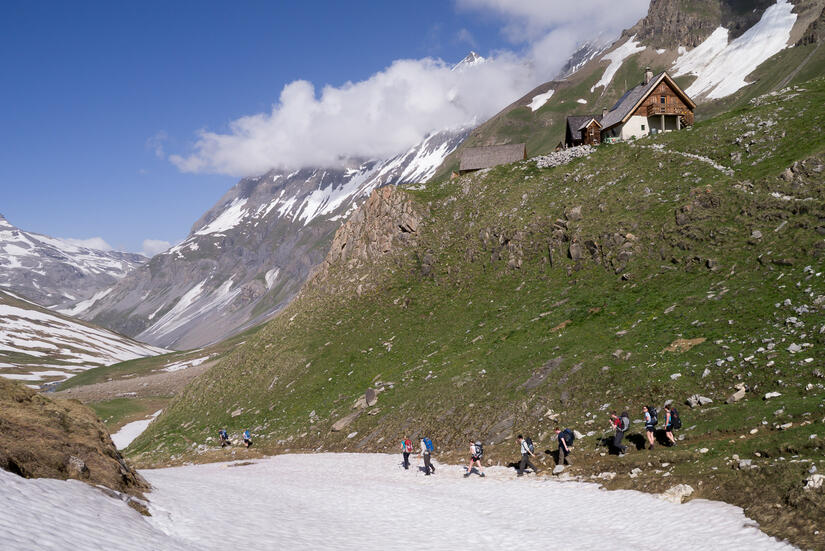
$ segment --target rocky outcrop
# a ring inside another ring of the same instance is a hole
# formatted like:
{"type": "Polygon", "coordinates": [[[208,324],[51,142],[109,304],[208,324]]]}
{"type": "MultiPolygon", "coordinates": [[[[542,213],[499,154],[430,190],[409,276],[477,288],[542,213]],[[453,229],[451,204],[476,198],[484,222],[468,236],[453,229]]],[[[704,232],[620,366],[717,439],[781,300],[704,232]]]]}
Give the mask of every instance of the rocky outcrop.
{"type": "Polygon", "coordinates": [[[308,288],[326,287],[330,285],[348,284],[355,285],[355,291],[360,294],[370,284],[369,273],[365,274],[363,278],[354,276],[360,269],[371,265],[400,248],[408,247],[417,242],[418,234],[426,209],[416,204],[407,193],[393,186],[388,186],[373,191],[369,197],[336,232],[326,258],[308,283],[308,288]]]}
{"type": "Polygon", "coordinates": [[[141,498],[143,492],[149,489],[148,483],[127,463],[116,449],[105,427],[92,410],[74,400],[52,400],[15,382],[0,378],[0,468],[27,478],[75,479],[141,498]]]}

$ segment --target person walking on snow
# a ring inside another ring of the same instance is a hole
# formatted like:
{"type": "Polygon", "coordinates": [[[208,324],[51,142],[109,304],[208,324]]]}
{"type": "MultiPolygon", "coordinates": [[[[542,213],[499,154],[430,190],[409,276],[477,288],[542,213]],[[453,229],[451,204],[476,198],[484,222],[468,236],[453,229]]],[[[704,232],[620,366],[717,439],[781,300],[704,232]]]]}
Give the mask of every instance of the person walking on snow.
{"type": "Polygon", "coordinates": [[[412,441],[406,437],[402,443],[402,448],[403,466],[405,470],[408,470],[410,465],[409,457],[413,450],[412,441]]]}
{"type": "Polygon", "coordinates": [[[644,419],[647,438],[649,445],[650,450],[654,449],[655,440],[655,436],[654,432],[655,430],[656,420],[651,411],[649,407],[643,406],[644,419]]]}
{"type": "Polygon", "coordinates": [[[572,432],[570,429],[560,430],[557,426],[554,430],[557,436],[558,442],[558,464],[563,465],[565,464],[570,465],[569,455],[571,451],[568,441],[571,440],[572,432]]]}
{"type": "Polygon", "coordinates": [[[535,455],[529,446],[527,442],[520,433],[517,438],[521,454],[521,460],[518,467],[518,475],[519,477],[523,476],[524,470],[529,466],[535,474],[539,470],[530,462],[530,456],[535,457],[535,455]]]}
{"type": "MultiPolygon", "coordinates": [[[[420,454],[423,459],[425,474],[428,476],[435,473],[435,468],[431,462],[431,449],[427,444],[428,438],[422,437],[420,440],[420,454]]],[[[431,446],[431,440],[430,443],[431,446]]]]}
{"type": "Polygon", "coordinates": [[[464,476],[469,478],[475,464],[481,477],[485,477],[485,476],[481,462],[481,458],[483,454],[483,447],[480,441],[477,442],[469,441],[471,459],[464,476]]]}

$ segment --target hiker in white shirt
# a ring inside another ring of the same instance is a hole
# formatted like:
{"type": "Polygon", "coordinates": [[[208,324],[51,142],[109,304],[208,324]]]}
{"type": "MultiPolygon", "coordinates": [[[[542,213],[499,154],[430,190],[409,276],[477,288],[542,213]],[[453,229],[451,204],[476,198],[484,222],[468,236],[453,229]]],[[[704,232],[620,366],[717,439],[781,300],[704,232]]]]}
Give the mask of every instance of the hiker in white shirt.
{"type": "Polygon", "coordinates": [[[474,442],[471,440],[469,441],[470,447],[470,453],[471,457],[470,462],[467,468],[467,471],[464,476],[468,478],[471,474],[475,464],[481,477],[485,477],[485,476],[481,462],[481,457],[483,453],[483,448],[481,442],[474,442]]]}
{"type": "Polygon", "coordinates": [[[527,442],[522,435],[518,435],[517,440],[518,441],[521,453],[521,460],[518,467],[518,476],[522,476],[526,467],[530,467],[535,474],[539,470],[530,462],[530,456],[535,457],[535,454],[531,451],[527,442]]]}

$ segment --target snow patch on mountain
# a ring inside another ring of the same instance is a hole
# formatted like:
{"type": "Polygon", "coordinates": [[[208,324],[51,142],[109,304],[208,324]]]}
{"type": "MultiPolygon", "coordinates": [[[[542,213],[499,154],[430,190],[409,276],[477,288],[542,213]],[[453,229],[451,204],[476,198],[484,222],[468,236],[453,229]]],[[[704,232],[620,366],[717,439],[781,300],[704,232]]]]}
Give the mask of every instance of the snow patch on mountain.
{"type": "Polygon", "coordinates": [[[206,235],[212,233],[222,233],[238,225],[249,213],[243,208],[247,201],[247,198],[236,198],[216,219],[196,231],[194,235],[206,235]]]}
{"type": "Polygon", "coordinates": [[[107,251],[85,247],[60,239],[21,230],[10,223],[0,214],[0,287],[7,289],[45,306],[62,308],[67,307],[72,301],[85,300],[116,282],[136,267],[148,260],[141,255],[116,251],[107,251]]]}
{"type": "Polygon", "coordinates": [[[793,11],[794,5],[786,0],[778,0],[775,4],[766,9],[759,21],[738,38],[729,42],[729,34],[726,28],[719,27],[704,42],[689,52],[680,47],[680,56],[674,63],[674,76],[692,74],[698,77],[687,89],[686,94],[695,97],[704,95],[709,99],[722,98],[734,93],[748,84],[746,77],[765,61],[787,47],[797,16],[793,11]]]}
{"type": "Polygon", "coordinates": [[[83,370],[167,352],[162,349],[142,344],[103,329],[83,324],[34,305],[27,307],[28,303],[10,301],[6,294],[0,293],[0,357],[0,377],[37,382],[64,380],[83,370]]]}
{"type": "Polygon", "coordinates": [[[543,106],[554,94],[555,90],[551,89],[546,92],[533,96],[532,100],[527,106],[534,112],[543,106]]]}
{"type": "Polygon", "coordinates": [[[602,61],[606,60],[610,62],[608,66],[600,79],[590,90],[592,94],[597,87],[605,87],[609,85],[615,75],[621,67],[625,59],[637,53],[644,51],[647,48],[636,41],[636,34],[621,45],[601,58],[602,61]]]}

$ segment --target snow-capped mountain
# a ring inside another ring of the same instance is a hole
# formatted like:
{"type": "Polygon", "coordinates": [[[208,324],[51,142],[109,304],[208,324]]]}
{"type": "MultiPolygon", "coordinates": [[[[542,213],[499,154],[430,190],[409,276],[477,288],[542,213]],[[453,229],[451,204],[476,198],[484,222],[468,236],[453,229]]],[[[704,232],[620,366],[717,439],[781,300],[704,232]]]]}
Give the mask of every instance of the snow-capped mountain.
{"type": "Polygon", "coordinates": [[[387,185],[426,181],[467,135],[467,129],[434,133],[402,154],[384,161],[353,162],[345,169],[305,169],[289,172],[276,169],[262,176],[243,179],[194,224],[187,239],[164,253],[156,256],[95,299],[77,303],[72,310],[75,315],[151,344],[182,349],[197,347],[219,340],[269,317],[295,295],[311,270],[323,260],[335,231],[352,210],[376,188],[387,185]]]}
{"type": "Polygon", "coordinates": [[[607,50],[611,44],[611,40],[601,36],[593,40],[587,41],[578,46],[568,59],[564,66],[563,66],[555,80],[563,80],[579,70],[586,64],[607,50]]]}
{"type": "Polygon", "coordinates": [[[107,330],[79,321],[44,308],[11,293],[0,291],[0,376],[21,381],[33,386],[48,382],[62,381],[81,371],[132,359],[164,353],[162,349],[142,344],[107,330]]]}
{"type": "Polygon", "coordinates": [[[0,214],[0,287],[47,307],[59,309],[69,304],[88,299],[112,285],[133,269],[148,260],[143,255],[113,251],[104,251],[75,245],[64,240],[24,231],[12,225],[0,214]]]}
{"type": "Polygon", "coordinates": [[[452,67],[452,71],[460,71],[472,66],[480,64],[486,62],[486,58],[478,54],[474,51],[470,51],[466,57],[452,67]]]}

